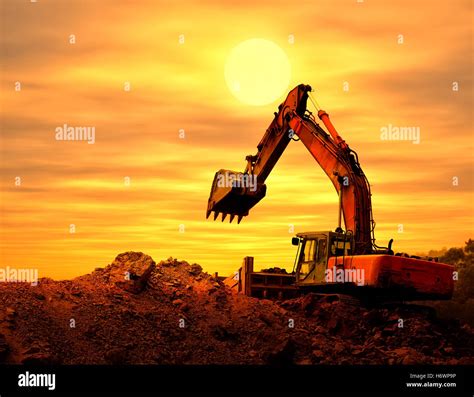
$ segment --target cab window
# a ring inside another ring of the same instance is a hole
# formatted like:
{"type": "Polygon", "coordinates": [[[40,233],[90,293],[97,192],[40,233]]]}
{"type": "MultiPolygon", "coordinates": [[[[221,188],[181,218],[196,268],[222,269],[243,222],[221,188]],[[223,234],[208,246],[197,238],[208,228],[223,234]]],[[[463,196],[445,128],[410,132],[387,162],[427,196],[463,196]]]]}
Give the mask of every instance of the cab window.
{"type": "Polygon", "coordinates": [[[325,261],[326,253],[327,240],[323,238],[319,240],[319,246],[317,260],[318,263],[322,262],[324,259],[325,261]]]}
{"type": "Polygon", "coordinates": [[[315,255],[316,241],[314,240],[307,240],[305,245],[304,252],[304,257],[303,262],[310,262],[314,260],[315,259],[315,255]]]}
{"type": "Polygon", "coordinates": [[[315,255],[318,242],[314,240],[306,240],[304,244],[304,248],[302,254],[301,265],[299,273],[299,279],[304,279],[314,267],[315,255]]]}
{"type": "Polygon", "coordinates": [[[344,241],[336,238],[332,240],[331,247],[331,256],[347,256],[351,255],[351,245],[350,241],[344,241]]]}

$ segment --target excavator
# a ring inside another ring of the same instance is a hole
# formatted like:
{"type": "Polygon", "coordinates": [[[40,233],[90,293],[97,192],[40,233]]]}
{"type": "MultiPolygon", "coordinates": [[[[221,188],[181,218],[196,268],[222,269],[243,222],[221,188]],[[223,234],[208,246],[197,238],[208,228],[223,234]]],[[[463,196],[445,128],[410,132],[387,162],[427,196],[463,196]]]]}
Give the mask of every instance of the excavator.
{"type": "Polygon", "coordinates": [[[403,253],[394,253],[391,239],[385,248],[376,245],[374,234],[375,225],[372,212],[370,185],[361,167],[357,153],[351,149],[334,127],[327,112],[321,109],[311,94],[312,86],[301,84],[290,91],[285,101],[280,104],[274,118],[257,147],[257,154],[246,156],[246,166],[243,172],[221,169],[215,175],[210,194],[206,214],[207,219],[214,211],[214,221],[222,213],[222,221],[229,215],[231,223],[237,215],[238,224],[266,194],[265,181],[288,145],[292,141],[301,141],[334,185],[339,198],[338,225],[334,231],[315,231],[299,233],[292,239],[292,244],[298,247],[293,269],[294,277],[293,287],[303,292],[313,291],[343,294],[362,297],[373,296],[404,300],[436,300],[451,299],[454,287],[454,266],[441,263],[435,258],[413,256],[403,253]],[[307,106],[308,97],[316,109],[317,116],[324,125],[327,131],[323,129],[307,106]]]}

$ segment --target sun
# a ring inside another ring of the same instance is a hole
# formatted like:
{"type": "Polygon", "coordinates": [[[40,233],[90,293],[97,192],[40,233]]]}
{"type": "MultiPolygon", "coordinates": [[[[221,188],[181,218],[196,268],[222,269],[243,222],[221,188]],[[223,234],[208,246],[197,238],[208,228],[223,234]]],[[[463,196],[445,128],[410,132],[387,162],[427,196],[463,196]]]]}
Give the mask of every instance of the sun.
{"type": "Polygon", "coordinates": [[[238,99],[244,103],[249,105],[260,106],[270,104],[282,96],[286,91],[290,82],[291,72],[290,62],[286,54],[278,45],[271,41],[264,39],[255,39],[245,40],[233,48],[227,59],[225,66],[225,79],[231,93],[238,99]]]}

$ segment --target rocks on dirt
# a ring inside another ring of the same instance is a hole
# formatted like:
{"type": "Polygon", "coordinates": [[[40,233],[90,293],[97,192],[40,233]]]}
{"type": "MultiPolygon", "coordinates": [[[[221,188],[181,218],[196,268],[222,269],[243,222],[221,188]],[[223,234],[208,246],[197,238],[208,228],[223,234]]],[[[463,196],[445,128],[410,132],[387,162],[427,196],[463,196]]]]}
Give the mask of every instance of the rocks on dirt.
{"type": "Polygon", "coordinates": [[[15,309],[11,307],[7,307],[5,310],[5,320],[7,321],[11,321],[16,317],[17,313],[15,309]]]}
{"type": "Polygon", "coordinates": [[[28,347],[23,350],[21,354],[21,364],[38,365],[49,365],[58,364],[59,361],[52,352],[49,343],[44,341],[35,341],[28,347]]]}
{"type": "Polygon", "coordinates": [[[278,343],[271,352],[267,354],[266,359],[267,364],[272,365],[280,366],[289,365],[293,364],[295,351],[296,351],[295,344],[292,338],[289,337],[284,340],[278,343]]]}
{"type": "Polygon", "coordinates": [[[323,351],[319,349],[316,349],[312,351],[312,356],[318,361],[322,359],[327,356],[323,351]]]}
{"type": "Polygon", "coordinates": [[[195,264],[195,263],[191,265],[190,266],[189,273],[194,276],[196,276],[202,273],[202,268],[199,264],[195,264]]]}
{"type": "Polygon", "coordinates": [[[128,352],[126,349],[120,348],[114,348],[114,349],[107,351],[104,356],[104,360],[109,364],[115,365],[122,364],[126,364],[128,361],[128,352]]]}
{"type": "Polygon", "coordinates": [[[114,282],[116,286],[122,289],[135,294],[142,292],[145,288],[148,280],[155,268],[155,263],[151,257],[140,252],[127,252],[117,256],[113,262],[105,269],[103,273],[107,273],[109,278],[109,282],[114,282]]]}
{"type": "Polygon", "coordinates": [[[93,324],[88,326],[84,333],[84,336],[87,338],[93,338],[97,335],[100,330],[100,326],[97,325],[97,324],[93,324]]]}
{"type": "Polygon", "coordinates": [[[17,311],[12,307],[7,307],[3,310],[4,311],[0,310],[0,327],[3,326],[4,328],[12,330],[15,329],[15,320],[17,316],[17,311]]]}
{"type": "Polygon", "coordinates": [[[26,365],[51,365],[58,364],[58,360],[56,360],[51,354],[45,353],[43,353],[39,352],[41,353],[36,353],[25,356],[21,361],[21,364],[26,365]]]}
{"type": "Polygon", "coordinates": [[[0,334],[0,363],[5,361],[10,351],[10,348],[8,344],[4,335],[0,334]]]}
{"type": "Polygon", "coordinates": [[[417,364],[423,363],[426,361],[424,355],[415,349],[408,347],[403,347],[392,350],[389,354],[393,356],[394,364],[412,365],[417,364]]]}
{"type": "Polygon", "coordinates": [[[34,295],[35,299],[40,300],[45,300],[46,298],[44,294],[40,293],[34,293],[34,295]]]}
{"type": "Polygon", "coordinates": [[[238,333],[236,333],[225,326],[223,325],[217,325],[213,327],[212,328],[212,333],[216,340],[223,341],[234,340],[238,339],[238,333]]]}

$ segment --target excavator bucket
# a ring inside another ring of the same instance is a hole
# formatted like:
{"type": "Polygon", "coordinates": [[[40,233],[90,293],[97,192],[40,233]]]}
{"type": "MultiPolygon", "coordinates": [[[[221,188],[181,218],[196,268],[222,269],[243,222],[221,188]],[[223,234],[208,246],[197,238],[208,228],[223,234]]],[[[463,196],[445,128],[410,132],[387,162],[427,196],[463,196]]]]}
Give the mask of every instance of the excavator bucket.
{"type": "Polygon", "coordinates": [[[266,194],[266,184],[258,184],[257,179],[254,175],[221,169],[215,175],[212,185],[207,207],[206,218],[208,218],[214,210],[214,221],[221,213],[223,222],[228,214],[231,223],[236,216],[239,224],[243,217],[248,215],[250,209],[260,201],[266,194]]]}

